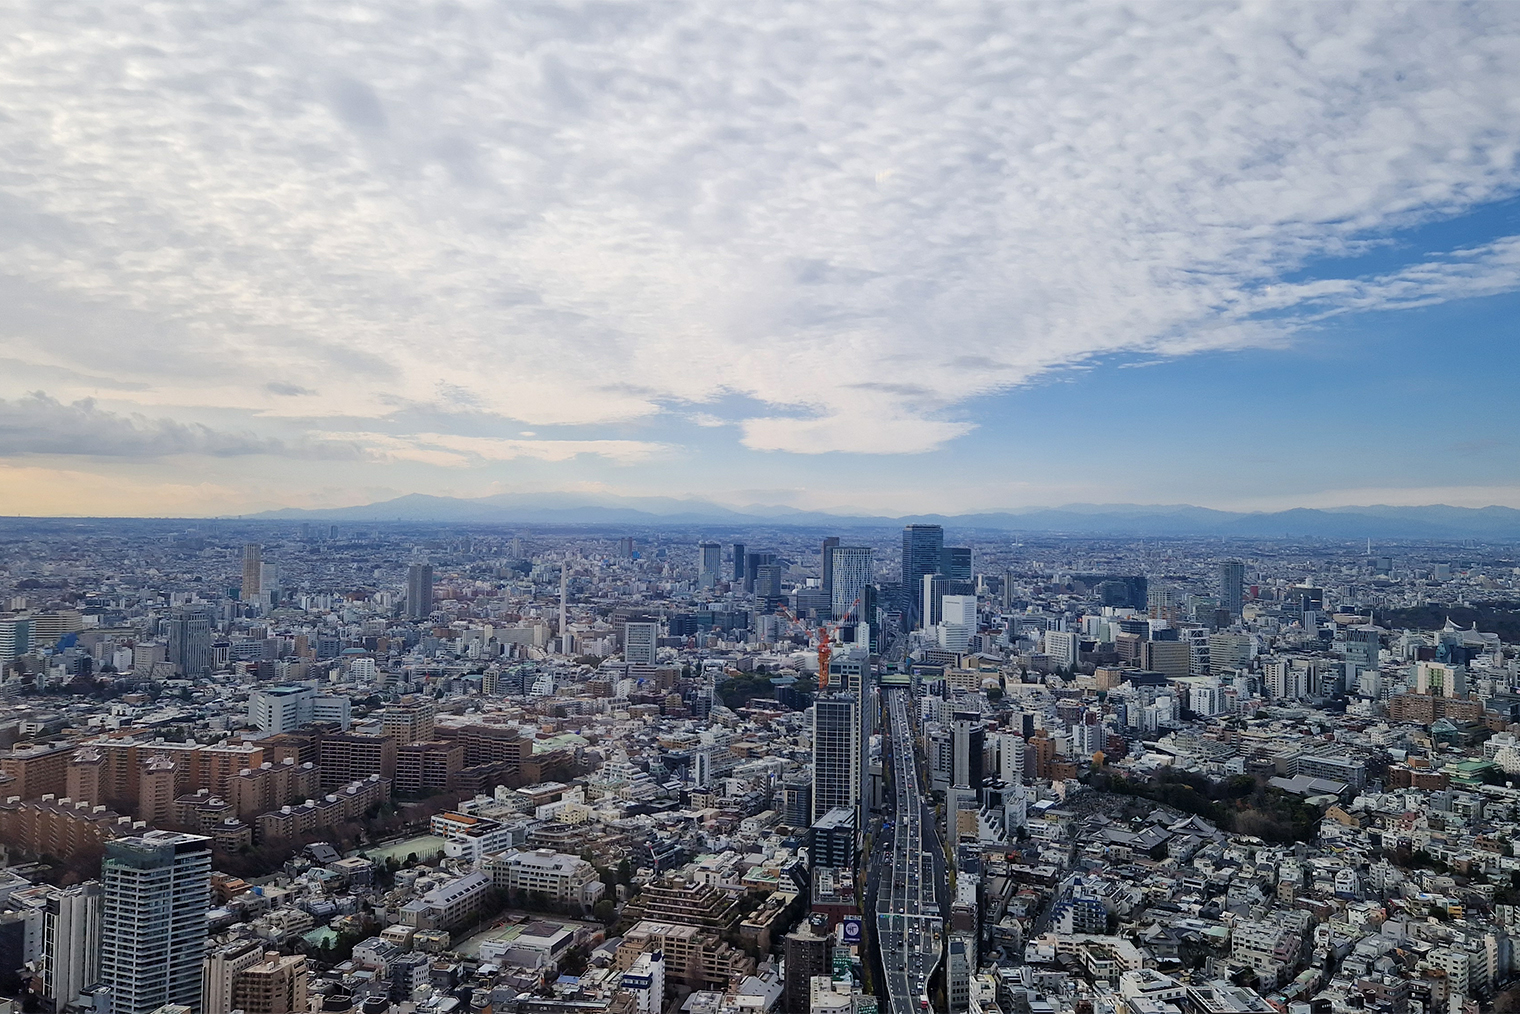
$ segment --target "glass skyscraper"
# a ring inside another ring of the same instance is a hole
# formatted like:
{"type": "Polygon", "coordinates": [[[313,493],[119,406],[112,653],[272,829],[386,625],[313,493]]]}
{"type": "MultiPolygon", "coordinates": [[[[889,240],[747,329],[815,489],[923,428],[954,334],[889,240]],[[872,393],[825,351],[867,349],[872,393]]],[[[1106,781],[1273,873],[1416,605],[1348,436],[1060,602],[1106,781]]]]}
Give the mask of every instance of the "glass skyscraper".
{"type": "Polygon", "coordinates": [[[835,621],[863,620],[873,623],[874,617],[867,615],[864,610],[867,598],[866,589],[873,581],[874,575],[872,551],[871,547],[851,546],[835,546],[830,548],[828,555],[832,575],[830,611],[835,621]]]}
{"type": "Polygon", "coordinates": [[[944,531],[941,525],[911,524],[904,527],[902,554],[902,579],[903,609],[916,620],[919,614],[918,600],[924,576],[940,573],[944,543],[944,531]]]}

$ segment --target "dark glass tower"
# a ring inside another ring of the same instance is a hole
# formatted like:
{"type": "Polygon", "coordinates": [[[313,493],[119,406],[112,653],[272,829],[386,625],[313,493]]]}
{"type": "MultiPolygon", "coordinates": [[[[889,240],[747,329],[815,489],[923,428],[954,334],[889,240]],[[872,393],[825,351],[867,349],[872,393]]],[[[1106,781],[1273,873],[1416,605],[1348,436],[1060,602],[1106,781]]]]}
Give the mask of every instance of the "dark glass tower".
{"type": "Polygon", "coordinates": [[[919,603],[924,575],[939,573],[944,549],[944,531],[941,525],[910,524],[904,527],[902,557],[902,590],[904,611],[916,621],[919,617],[919,603]]]}

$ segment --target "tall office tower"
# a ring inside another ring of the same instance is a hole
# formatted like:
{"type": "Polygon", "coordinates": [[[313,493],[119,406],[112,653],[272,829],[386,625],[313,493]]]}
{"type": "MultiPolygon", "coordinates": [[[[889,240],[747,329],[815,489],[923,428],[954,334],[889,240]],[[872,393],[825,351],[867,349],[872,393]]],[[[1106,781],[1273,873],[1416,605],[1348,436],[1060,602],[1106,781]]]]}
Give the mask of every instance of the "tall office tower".
{"type": "Polygon", "coordinates": [[[1228,611],[1232,617],[1239,617],[1243,606],[1244,566],[1240,561],[1233,560],[1224,562],[1219,565],[1219,607],[1228,611]]]}
{"type": "Polygon", "coordinates": [[[262,604],[272,605],[281,589],[279,566],[268,562],[260,564],[259,596],[262,604]]]}
{"type": "Polygon", "coordinates": [[[245,545],[243,549],[241,595],[242,602],[255,603],[259,600],[262,589],[262,545],[250,543],[245,545]]]}
{"type": "Polygon", "coordinates": [[[734,543],[732,547],[733,559],[733,580],[736,585],[746,580],[746,566],[745,545],[741,543],[734,543]]]}
{"type": "Polygon", "coordinates": [[[411,620],[425,620],[431,615],[433,608],[433,569],[430,563],[412,563],[408,570],[406,616],[411,620]]]}
{"type": "Polygon", "coordinates": [[[1374,625],[1363,625],[1347,628],[1344,633],[1343,650],[1346,660],[1354,662],[1362,670],[1377,669],[1379,665],[1380,639],[1380,630],[1374,625]]]}
{"type": "Polygon", "coordinates": [[[859,725],[860,701],[856,694],[834,694],[815,698],[813,708],[812,749],[813,753],[812,822],[816,822],[832,809],[841,807],[855,809],[859,801],[860,771],[859,725]]]}
{"type": "Polygon", "coordinates": [[[102,891],[99,882],[89,881],[74,886],[54,889],[49,892],[43,917],[42,969],[45,993],[54,1011],[61,1011],[76,999],[85,988],[99,982],[102,906],[102,891]]]}
{"type": "Polygon", "coordinates": [[[174,664],[176,673],[181,675],[198,676],[208,674],[212,669],[211,642],[213,619],[210,609],[184,608],[173,611],[168,624],[168,641],[167,646],[168,660],[174,664]]]}
{"type": "Polygon", "coordinates": [[[928,630],[942,621],[942,601],[949,588],[949,579],[937,572],[922,575],[915,613],[920,619],[919,627],[928,630]]]}
{"type": "Polygon", "coordinates": [[[754,594],[759,598],[774,600],[782,597],[782,577],[784,570],[782,565],[774,563],[766,563],[757,567],[753,578],[754,588],[754,594]]]}
{"type": "Polygon", "coordinates": [[[840,539],[836,537],[828,537],[823,540],[821,552],[821,587],[824,593],[825,601],[832,603],[834,582],[833,567],[833,552],[840,544],[840,539]]]}
{"type": "Polygon", "coordinates": [[[973,712],[956,712],[953,717],[951,725],[952,739],[952,785],[980,789],[983,777],[984,730],[980,714],[973,712]]]}
{"type": "Polygon", "coordinates": [[[939,571],[952,580],[960,580],[969,581],[973,578],[972,565],[972,556],[970,547],[944,547],[942,550],[939,571]]]}
{"type": "Polygon", "coordinates": [[[9,664],[30,651],[32,646],[32,630],[30,617],[0,617],[0,673],[9,664]]]}
{"type": "Polygon", "coordinates": [[[722,547],[718,542],[699,542],[699,566],[698,583],[700,588],[712,588],[719,582],[721,573],[722,555],[722,547]]]}
{"type": "Polygon", "coordinates": [[[641,621],[625,623],[623,636],[624,660],[631,665],[654,666],[656,662],[658,627],[656,622],[641,621]]]}
{"type": "Polygon", "coordinates": [[[902,550],[902,592],[904,599],[903,608],[913,619],[922,620],[920,593],[924,576],[938,573],[942,562],[944,535],[942,525],[911,524],[904,527],[902,550]]]}
{"type": "Polygon", "coordinates": [[[181,1004],[197,1010],[201,1002],[202,966],[207,931],[212,840],[204,836],[156,830],[106,843],[102,871],[103,893],[100,981],[112,989],[112,1014],[147,1014],[166,1004],[181,1004]]]}
{"type": "Polygon", "coordinates": [[[746,552],[746,567],[744,579],[744,589],[746,593],[753,593],[758,570],[762,566],[773,564],[777,561],[774,553],[764,552],[746,552]]]}
{"type": "Polygon", "coordinates": [[[842,622],[875,619],[864,611],[867,601],[866,589],[872,584],[874,577],[872,548],[860,546],[835,546],[826,550],[832,573],[830,608],[833,619],[842,622]]]}

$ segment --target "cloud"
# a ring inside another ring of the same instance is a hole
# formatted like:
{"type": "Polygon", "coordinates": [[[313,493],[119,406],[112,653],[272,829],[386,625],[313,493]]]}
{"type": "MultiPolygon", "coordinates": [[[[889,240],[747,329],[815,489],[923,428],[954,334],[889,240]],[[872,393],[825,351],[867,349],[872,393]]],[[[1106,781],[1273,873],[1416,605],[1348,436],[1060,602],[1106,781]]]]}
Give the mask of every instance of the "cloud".
{"type": "Polygon", "coordinates": [[[23,454],[79,455],[125,458],[156,458],[175,455],[209,455],[223,457],[262,455],[339,458],[356,456],[354,446],[339,439],[326,444],[289,443],[248,433],[232,433],[196,423],[183,423],[165,418],[151,418],[135,413],[124,415],[100,409],[91,398],[65,404],[41,392],[34,392],[24,397],[10,400],[0,399],[0,445],[7,457],[23,454]]]}
{"type": "Polygon", "coordinates": [[[465,467],[481,463],[528,459],[550,462],[563,462],[582,455],[597,456],[623,465],[644,461],[670,449],[663,444],[628,440],[569,440],[490,438],[438,433],[399,435],[369,432],[331,432],[317,435],[325,439],[356,442],[374,460],[413,461],[443,467],[465,467]]]}
{"type": "MultiPolygon", "coordinates": [[[[402,2],[284,7],[208,0],[157,8],[13,4],[0,27],[28,44],[0,52],[0,136],[8,166],[0,188],[0,273],[19,279],[30,319],[96,317],[112,326],[0,326],[10,356],[41,366],[80,362],[144,390],[143,404],[215,405],[273,414],[379,418],[404,405],[464,404],[531,425],[604,425],[674,411],[684,417],[735,395],[761,407],[740,429],[753,449],[882,453],[929,450],[970,430],[972,400],[1111,353],[1175,355],[1301,340],[1327,315],[1412,306],[1519,287],[1514,236],[1373,278],[1285,283],[1318,258],[1351,255],[1388,232],[1515,194],[1520,137],[1520,13],[1511,5],[858,5],[700,4],[602,8],[402,2]]],[[[393,437],[386,453],[468,463],[518,456],[646,453],[549,441],[459,446],[393,437]]],[[[138,444],[171,445],[180,437],[137,434],[138,444]]]]}

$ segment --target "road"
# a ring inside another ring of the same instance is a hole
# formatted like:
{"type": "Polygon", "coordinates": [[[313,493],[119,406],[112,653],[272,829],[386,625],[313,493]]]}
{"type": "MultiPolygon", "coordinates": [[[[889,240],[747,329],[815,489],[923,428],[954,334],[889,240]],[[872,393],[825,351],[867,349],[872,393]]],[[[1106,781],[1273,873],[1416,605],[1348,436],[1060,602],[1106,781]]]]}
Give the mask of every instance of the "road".
{"type": "Polygon", "coordinates": [[[910,691],[890,688],[886,691],[887,737],[890,743],[893,789],[891,817],[890,877],[883,875],[876,895],[877,941],[886,981],[888,1014],[921,1014],[929,1009],[929,984],[943,947],[944,931],[935,889],[936,871],[933,854],[926,854],[926,849],[938,849],[938,838],[924,804],[916,760],[916,738],[909,714],[910,691]]]}

